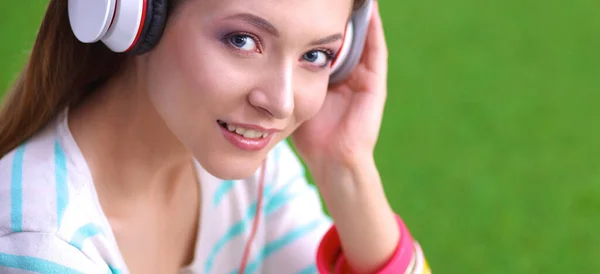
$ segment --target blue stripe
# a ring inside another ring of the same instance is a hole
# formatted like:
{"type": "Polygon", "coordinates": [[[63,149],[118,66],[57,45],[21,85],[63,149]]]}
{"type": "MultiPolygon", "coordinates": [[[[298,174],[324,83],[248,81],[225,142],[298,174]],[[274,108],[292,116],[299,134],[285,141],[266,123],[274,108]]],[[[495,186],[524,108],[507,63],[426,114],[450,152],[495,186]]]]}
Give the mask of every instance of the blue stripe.
{"type": "MultiPolygon", "coordinates": [[[[220,202],[225,196],[235,185],[236,181],[231,180],[227,180],[220,183],[214,195],[213,200],[213,205],[217,207],[220,202]]],[[[278,164],[281,152],[282,146],[286,145],[285,140],[284,140],[274,147],[273,156],[275,164],[278,164]]]]}
{"type": "MultiPolygon", "coordinates": [[[[219,251],[230,241],[244,232],[248,228],[249,228],[255,216],[256,211],[257,201],[254,201],[250,206],[244,218],[231,226],[227,231],[223,237],[222,236],[213,247],[205,263],[205,273],[210,273],[214,264],[214,260],[219,251]]],[[[271,193],[273,190],[273,185],[265,185],[264,194],[263,198],[266,200],[266,204],[262,210],[267,214],[271,213],[285,205],[290,198],[290,194],[282,193],[290,187],[291,183],[304,176],[304,170],[285,183],[284,187],[272,196],[271,193]]],[[[216,205],[231,188],[234,185],[228,181],[224,181],[219,187],[213,199],[213,203],[216,205]]],[[[284,140],[274,147],[274,160],[278,167],[281,151],[287,144],[284,140]]]]}
{"type": "Polygon", "coordinates": [[[318,272],[315,264],[314,263],[305,268],[300,270],[297,274],[318,274],[318,272]]]}
{"type": "MultiPolygon", "coordinates": [[[[255,216],[256,211],[257,201],[254,201],[248,209],[245,218],[244,218],[231,226],[226,233],[213,247],[205,263],[205,273],[210,273],[216,256],[221,249],[230,241],[244,232],[251,224],[255,216]]],[[[262,210],[265,214],[270,214],[287,203],[290,196],[285,192],[292,184],[296,180],[304,175],[304,171],[302,171],[287,182],[278,192],[271,194],[274,186],[270,185],[265,186],[264,193],[264,199],[266,200],[266,204],[262,210]]]]}
{"type": "MultiPolygon", "coordinates": [[[[271,197],[270,198],[263,209],[266,215],[270,214],[287,204],[288,204],[290,200],[294,198],[294,197],[298,195],[290,194],[288,190],[292,184],[288,183],[277,192],[271,197]]],[[[289,182],[293,182],[293,179],[292,181],[289,182]]],[[[299,177],[301,176],[296,176],[299,177]]]]}
{"type": "Polygon", "coordinates": [[[22,179],[23,159],[25,150],[25,146],[24,144],[16,149],[14,156],[12,165],[11,184],[11,227],[13,232],[22,232],[22,206],[23,202],[22,187],[22,179]]]}
{"type": "Polygon", "coordinates": [[[46,260],[38,258],[33,257],[12,255],[3,253],[0,253],[0,266],[34,272],[43,273],[58,273],[65,274],[78,273],[76,274],[82,273],[71,268],[46,260]]]}
{"type": "MultiPolygon", "coordinates": [[[[205,273],[210,273],[216,256],[219,251],[230,241],[237,236],[243,233],[250,225],[255,216],[257,204],[257,200],[251,204],[246,213],[245,217],[241,220],[232,225],[227,231],[223,237],[221,237],[213,247],[205,263],[205,273]]],[[[265,197],[270,196],[273,189],[271,185],[267,185],[264,189],[264,193],[265,197]]]]}
{"type": "MultiPolygon", "coordinates": [[[[300,238],[308,234],[313,231],[321,224],[321,220],[317,220],[305,225],[297,227],[281,237],[266,244],[264,248],[260,251],[255,259],[250,263],[247,266],[245,274],[250,274],[255,272],[263,261],[265,259],[269,256],[280,250],[300,238]]],[[[234,270],[231,274],[239,273],[239,269],[234,270]]]]}
{"type": "Polygon", "coordinates": [[[81,227],[75,232],[70,241],[70,244],[74,246],[80,250],[82,249],[83,242],[87,239],[94,236],[98,234],[102,234],[104,233],[102,227],[99,226],[95,224],[90,223],[81,227]]]}
{"type": "Polygon", "coordinates": [[[67,179],[67,174],[66,157],[64,151],[57,139],[55,142],[55,166],[56,188],[57,215],[57,226],[60,227],[67,205],[69,201],[67,179]]]}
{"type": "Polygon", "coordinates": [[[119,274],[124,273],[118,269],[117,269],[110,265],[108,265],[110,270],[110,272],[108,273],[113,274],[119,274]]]}
{"type": "Polygon", "coordinates": [[[213,200],[213,202],[214,206],[218,206],[220,202],[225,196],[235,185],[235,181],[231,180],[227,180],[220,183],[217,190],[214,195],[213,200]]]}

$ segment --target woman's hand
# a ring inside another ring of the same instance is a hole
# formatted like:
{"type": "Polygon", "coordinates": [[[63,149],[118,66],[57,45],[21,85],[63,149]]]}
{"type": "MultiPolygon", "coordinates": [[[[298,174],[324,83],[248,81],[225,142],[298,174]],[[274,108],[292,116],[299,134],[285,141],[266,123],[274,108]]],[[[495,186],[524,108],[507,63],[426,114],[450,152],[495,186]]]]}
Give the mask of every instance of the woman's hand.
{"type": "Polygon", "coordinates": [[[345,81],[330,88],[320,112],[312,119],[301,125],[292,135],[292,140],[298,152],[306,162],[313,172],[322,167],[333,165],[340,165],[346,167],[350,167],[365,159],[371,158],[378,138],[386,96],[387,66],[388,53],[377,2],[374,0],[371,20],[365,46],[362,57],[358,65],[345,81]]]}
{"type": "Polygon", "coordinates": [[[395,216],[387,201],[373,157],[373,153],[378,136],[386,97],[387,65],[388,54],[377,2],[374,2],[372,15],[364,51],[360,62],[356,68],[344,82],[331,88],[319,113],[311,120],[300,126],[292,136],[292,140],[297,151],[306,163],[333,219],[340,238],[343,251],[349,265],[356,272],[372,273],[384,265],[395,251],[400,235],[395,216]]]}

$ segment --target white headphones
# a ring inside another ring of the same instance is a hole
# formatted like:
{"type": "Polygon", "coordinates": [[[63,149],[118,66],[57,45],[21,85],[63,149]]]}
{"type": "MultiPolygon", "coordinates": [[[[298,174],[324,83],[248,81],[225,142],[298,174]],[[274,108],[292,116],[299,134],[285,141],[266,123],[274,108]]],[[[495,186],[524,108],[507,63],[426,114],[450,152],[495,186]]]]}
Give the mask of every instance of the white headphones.
{"type": "MultiPolygon", "coordinates": [[[[84,43],[94,43],[101,40],[113,52],[125,52],[133,54],[142,54],[151,50],[159,41],[163,31],[167,16],[167,0],[68,0],[68,11],[71,27],[77,39],[84,43]]],[[[372,0],[366,0],[362,7],[354,11],[345,33],[344,42],[340,52],[334,60],[330,77],[330,83],[336,83],[345,79],[359,62],[364,47],[372,6],[372,0]]]]}

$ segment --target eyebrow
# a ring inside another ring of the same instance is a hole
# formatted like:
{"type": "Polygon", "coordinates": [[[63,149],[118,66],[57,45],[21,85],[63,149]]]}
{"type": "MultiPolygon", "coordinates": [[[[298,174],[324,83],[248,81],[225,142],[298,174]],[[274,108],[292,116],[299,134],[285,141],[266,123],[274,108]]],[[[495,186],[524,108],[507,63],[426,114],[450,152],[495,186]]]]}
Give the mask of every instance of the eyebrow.
{"type": "Polygon", "coordinates": [[[312,45],[320,45],[330,43],[338,40],[342,40],[343,39],[343,35],[341,33],[337,33],[317,40],[310,43],[312,45]]]}
{"type": "Polygon", "coordinates": [[[226,17],[226,19],[239,19],[245,21],[250,24],[262,29],[268,32],[277,37],[281,36],[280,35],[279,32],[271,23],[264,19],[260,17],[250,13],[239,13],[234,15],[226,17]]]}
{"type": "MultiPolygon", "coordinates": [[[[280,35],[279,31],[269,22],[265,19],[256,15],[249,13],[239,13],[226,17],[226,19],[237,19],[242,20],[271,34],[276,37],[279,37],[280,35]]],[[[343,36],[340,32],[314,41],[309,44],[312,45],[320,45],[330,43],[338,40],[342,40],[343,36]]]]}

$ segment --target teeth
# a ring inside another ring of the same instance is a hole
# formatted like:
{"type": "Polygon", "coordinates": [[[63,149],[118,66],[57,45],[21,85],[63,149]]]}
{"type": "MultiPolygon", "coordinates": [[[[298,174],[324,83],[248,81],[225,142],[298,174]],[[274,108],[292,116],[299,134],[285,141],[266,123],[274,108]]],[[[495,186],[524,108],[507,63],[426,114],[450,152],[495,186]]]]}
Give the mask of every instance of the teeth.
{"type": "Polygon", "coordinates": [[[246,129],[223,123],[230,132],[234,132],[246,138],[265,138],[269,136],[269,132],[263,132],[247,129],[246,129]]]}
{"type": "Polygon", "coordinates": [[[243,135],[245,133],[246,129],[242,128],[239,128],[239,127],[235,129],[235,132],[240,135],[243,135]]]}
{"type": "Polygon", "coordinates": [[[249,138],[257,138],[262,136],[262,132],[258,132],[253,130],[246,130],[243,135],[244,137],[249,138]]]}

